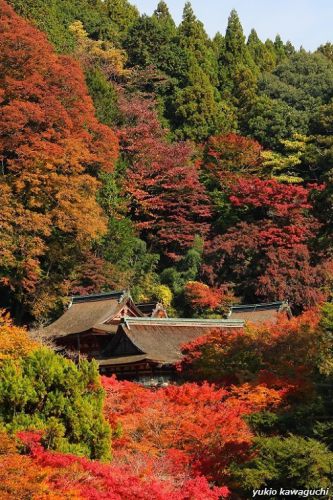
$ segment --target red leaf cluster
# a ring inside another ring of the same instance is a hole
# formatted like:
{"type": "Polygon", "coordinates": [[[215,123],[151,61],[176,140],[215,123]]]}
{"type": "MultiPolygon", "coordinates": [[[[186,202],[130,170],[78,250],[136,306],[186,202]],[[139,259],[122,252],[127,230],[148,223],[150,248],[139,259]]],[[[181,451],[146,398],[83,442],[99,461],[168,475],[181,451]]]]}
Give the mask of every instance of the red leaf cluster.
{"type": "Polygon", "coordinates": [[[289,299],[290,303],[297,309],[307,308],[319,303],[325,298],[324,287],[327,273],[325,260],[319,254],[313,255],[312,242],[317,235],[321,225],[311,212],[312,206],[311,201],[312,187],[286,185],[274,180],[263,180],[255,178],[238,178],[230,188],[231,192],[230,200],[236,212],[239,221],[223,235],[216,235],[206,246],[207,265],[204,270],[209,280],[216,286],[228,281],[241,284],[240,294],[246,297],[246,301],[269,301],[289,299]]]}
{"type": "Polygon", "coordinates": [[[239,178],[235,184],[231,188],[231,193],[230,200],[234,206],[241,207],[247,207],[264,208],[269,210],[273,210],[274,216],[287,216],[293,211],[298,211],[313,208],[309,200],[309,196],[311,189],[298,185],[286,185],[274,180],[264,180],[257,178],[239,178]]]}
{"type": "Polygon", "coordinates": [[[113,442],[116,458],[137,467],[139,456],[146,465],[148,456],[151,461],[151,466],[157,474],[172,474],[173,478],[192,477],[202,474],[222,485],[228,479],[228,468],[231,462],[246,460],[252,437],[250,430],[242,417],[252,412],[255,406],[244,399],[237,398],[233,393],[206,383],[201,385],[190,383],[179,386],[171,386],[153,391],[129,382],[119,382],[114,379],[104,378],[102,382],[107,392],[106,414],[113,428],[121,424],[122,436],[113,442]]]}
{"type": "Polygon", "coordinates": [[[161,126],[154,108],[154,103],[143,99],[122,97],[121,102],[121,110],[127,123],[120,131],[122,150],[131,163],[127,175],[126,191],[131,196],[131,216],[147,240],[153,242],[154,246],[175,261],[187,249],[191,247],[195,234],[203,235],[207,233],[208,227],[207,220],[210,214],[209,200],[202,185],[199,180],[198,168],[191,159],[192,153],[190,146],[184,143],[169,143],[166,138],[166,133],[161,126]]]}
{"type": "Polygon", "coordinates": [[[214,288],[200,282],[190,281],[185,285],[185,300],[192,310],[197,311],[215,311],[222,310],[229,305],[235,300],[234,296],[230,293],[227,287],[214,288]]]}
{"type": "Polygon", "coordinates": [[[183,347],[184,357],[182,368],[198,378],[209,379],[214,381],[238,385],[233,390],[238,400],[251,405],[251,401],[255,403],[253,410],[259,406],[261,399],[266,407],[271,404],[276,405],[282,397],[295,391],[302,392],[309,390],[313,384],[314,376],[318,369],[318,361],[323,354],[322,350],[328,342],[320,326],[320,313],[316,310],[308,310],[299,316],[289,319],[281,315],[276,324],[269,323],[258,326],[253,324],[248,325],[244,330],[216,330],[205,336],[183,347]]]}
{"type": "Polygon", "coordinates": [[[3,489],[8,493],[15,493],[19,496],[31,492],[39,498],[72,498],[92,500],[119,500],[127,498],[135,498],[141,500],[148,500],[152,498],[160,500],[186,500],[193,498],[200,500],[216,500],[227,497],[229,493],[227,488],[211,488],[207,480],[202,476],[187,480],[177,486],[167,480],[159,480],[152,477],[143,478],[132,473],[128,467],[91,461],[71,455],[47,451],[39,443],[40,435],[29,432],[20,432],[19,437],[30,455],[22,457],[15,453],[13,446],[5,450],[5,454],[0,456],[0,478],[3,465],[7,467],[4,483],[0,484],[0,493],[3,489]],[[24,467],[25,474],[19,473],[18,467],[24,467]],[[30,484],[30,490],[23,476],[28,477],[30,484]],[[12,464],[16,460],[16,469],[12,464]]]}

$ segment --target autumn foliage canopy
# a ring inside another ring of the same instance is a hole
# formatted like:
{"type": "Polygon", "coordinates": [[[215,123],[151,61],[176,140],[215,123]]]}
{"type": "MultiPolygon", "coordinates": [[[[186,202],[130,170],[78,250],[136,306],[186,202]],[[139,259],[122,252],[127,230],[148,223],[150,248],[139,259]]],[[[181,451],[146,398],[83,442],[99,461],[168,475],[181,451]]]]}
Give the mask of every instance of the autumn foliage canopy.
{"type": "Polygon", "coordinates": [[[332,45],[328,43],[313,53],[298,51],[280,38],[262,43],[254,29],[246,41],[237,13],[232,10],[225,35],[210,39],[187,1],[181,25],[176,26],[165,2],[160,2],[152,16],[142,16],[127,0],[7,0],[0,0],[0,498],[6,500],[82,499],[95,500],[211,500],[252,498],[254,488],[271,487],[317,488],[331,484],[333,466],[332,399],[333,375],[332,236],[333,232],[332,45]],[[162,302],[171,317],[226,318],[232,304],[288,301],[294,317],[280,316],[277,322],[215,331],[182,347],[183,359],[173,371],[177,383],[168,385],[164,378],[157,387],[100,376],[97,363],[80,357],[76,363],[56,351],[50,340],[41,345],[31,330],[54,320],[63,310],[70,296],[105,292],[115,289],[130,289],[135,302],[162,302]]]}
{"type": "Polygon", "coordinates": [[[133,98],[128,100],[122,99],[121,104],[121,110],[124,116],[125,123],[120,132],[122,148],[130,159],[130,164],[126,186],[127,191],[131,197],[131,216],[141,231],[154,246],[165,254],[172,260],[177,260],[183,252],[190,248],[196,235],[206,235],[208,228],[208,218],[210,214],[209,200],[204,188],[199,181],[199,174],[197,166],[191,160],[192,151],[190,145],[183,143],[168,144],[165,132],[159,123],[157,115],[152,102],[143,99],[133,98]]]}
{"type": "Polygon", "coordinates": [[[107,127],[97,122],[91,98],[88,94],[81,68],[69,57],[56,55],[44,35],[17,15],[5,2],[1,0],[0,7],[1,18],[0,43],[0,153],[1,165],[0,188],[0,231],[1,283],[12,290],[21,300],[28,297],[32,307],[41,307],[37,303],[46,291],[40,285],[48,274],[47,285],[51,290],[62,284],[63,279],[59,274],[59,261],[67,260],[70,269],[70,257],[76,255],[95,238],[103,233],[106,227],[102,212],[95,199],[98,186],[97,175],[100,170],[112,171],[118,149],[116,135],[107,127]]]}

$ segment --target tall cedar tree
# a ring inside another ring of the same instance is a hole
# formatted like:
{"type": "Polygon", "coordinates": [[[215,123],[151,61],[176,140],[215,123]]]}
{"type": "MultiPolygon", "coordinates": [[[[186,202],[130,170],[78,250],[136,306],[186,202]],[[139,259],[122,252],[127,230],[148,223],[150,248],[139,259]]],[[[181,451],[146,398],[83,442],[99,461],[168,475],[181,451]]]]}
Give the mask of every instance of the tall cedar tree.
{"type": "Polygon", "coordinates": [[[250,106],[255,99],[256,89],[256,78],[258,70],[253,60],[246,44],[242,26],[237,13],[234,9],[230,15],[224,41],[224,46],[219,57],[219,75],[221,91],[224,95],[228,96],[232,103],[238,107],[238,112],[241,116],[242,112],[250,106]]]}
{"type": "Polygon", "coordinates": [[[29,305],[33,310],[44,295],[43,309],[47,310],[53,290],[61,285],[81,253],[91,242],[105,231],[105,222],[100,208],[95,200],[98,186],[96,178],[99,171],[112,171],[118,150],[117,140],[114,133],[96,120],[92,102],[88,94],[80,66],[68,57],[56,55],[43,34],[16,15],[11,7],[1,0],[0,61],[0,145],[1,167],[0,190],[0,278],[2,286],[9,288],[18,303],[29,305]]]}
{"type": "Polygon", "coordinates": [[[222,130],[226,125],[226,117],[217,88],[218,82],[218,66],[212,43],[205,32],[203,24],[195,17],[191,5],[188,1],[184,6],[183,18],[178,30],[178,36],[179,46],[183,49],[187,68],[184,83],[175,93],[171,105],[173,111],[171,119],[177,138],[199,141],[205,140],[208,136],[222,130]]]}
{"type": "Polygon", "coordinates": [[[128,31],[135,22],[139,17],[139,12],[137,8],[126,0],[106,0],[104,4],[107,12],[108,19],[110,20],[116,31],[116,39],[122,42],[126,35],[128,31]]]}
{"type": "Polygon", "coordinates": [[[247,42],[247,46],[250,54],[255,63],[261,71],[272,71],[276,65],[276,58],[275,51],[260,40],[256,31],[252,29],[248,38],[247,42]]]}
{"type": "Polygon", "coordinates": [[[142,235],[154,248],[173,260],[177,260],[192,244],[196,234],[205,235],[208,229],[207,220],[210,214],[209,200],[199,180],[198,169],[191,159],[192,149],[185,143],[169,144],[166,139],[166,133],[159,123],[157,115],[152,102],[143,99],[133,98],[129,100],[123,97],[120,106],[126,122],[125,126],[120,130],[120,134],[123,151],[129,163],[126,189],[131,198],[130,214],[140,230],[142,235]]]}
{"type": "Polygon", "coordinates": [[[179,27],[178,32],[179,44],[187,51],[189,55],[193,56],[196,62],[209,77],[212,84],[217,84],[217,65],[208,35],[205,31],[203,23],[197,19],[189,2],[187,2],[184,8],[182,21],[179,27]]]}
{"type": "Polygon", "coordinates": [[[170,79],[176,81],[182,78],[184,71],[184,53],[177,43],[175,38],[176,34],[176,26],[165,2],[161,1],[151,17],[144,15],[137,19],[129,31],[124,44],[128,55],[130,65],[135,66],[139,65],[142,69],[151,66],[165,73],[170,79]]]}
{"type": "Polygon", "coordinates": [[[157,18],[160,22],[168,26],[170,31],[174,33],[176,32],[176,26],[174,21],[171,15],[168,7],[166,3],[162,0],[158,3],[157,7],[154,12],[153,16],[157,18]]]}

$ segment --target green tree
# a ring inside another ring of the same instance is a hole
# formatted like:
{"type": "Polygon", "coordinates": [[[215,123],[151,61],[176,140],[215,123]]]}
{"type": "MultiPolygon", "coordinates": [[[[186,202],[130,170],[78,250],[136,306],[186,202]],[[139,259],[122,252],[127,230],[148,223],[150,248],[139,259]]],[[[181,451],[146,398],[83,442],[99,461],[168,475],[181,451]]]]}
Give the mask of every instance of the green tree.
{"type": "Polygon", "coordinates": [[[273,44],[278,63],[282,62],[285,58],[286,60],[286,54],[284,44],[280,35],[278,33],[276,36],[273,44]]]}
{"type": "Polygon", "coordinates": [[[245,37],[241,23],[238,15],[236,10],[232,10],[229,17],[226,31],[225,40],[225,46],[226,52],[225,57],[231,64],[235,65],[239,62],[244,62],[248,61],[248,53],[245,41],[245,37]]]}
{"type": "Polygon", "coordinates": [[[91,68],[85,72],[87,88],[88,86],[89,93],[93,100],[97,119],[102,123],[111,127],[115,126],[118,116],[117,97],[117,93],[114,87],[107,79],[100,69],[96,68],[91,68]]]}
{"type": "Polygon", "coordinates": [[[187,2],[184,8],[182,21],[179,27],[175,40],[178,50],[182,51],[178,58],[182,63],[181,67],[182,73],[181,78],[178,77],[175,87],[166,104],[166,111],[171,127],[177,138],[198,141],[204,140],[211,134],[229,127],[229,117],[231,113],[227,105],[223,102],[217,89],[218,82],[217,47],[209,38],[202,23],[195,16],[191,4],[187,2]]]}
{"type": "Polygon", "coordinates": [[[173,39],[174,33],[169,23],[165,22],[162,18],[155,15],[151,17],[143,14],[136,22],[129,31],[128,35],[125,41],[125,45],[129,58],[130,65],[135,66],[139,65],[144,68],[153,65],[158,69],[174,76],[173,71],[176,60],[173,52],[177,49],[173,39]]]}
{"type": "Polygon", "coordinates": [[[253,60],[258,67],[262,71],[270,71],[275,68],[276,62],[276,56],[273,50],[271,49],[259,39],[257,32],[253,28],[248,38],[247,45],[249,52],[253,60]]]}
{"type": "MultiPolygon", "coordinates": [[[[333,455],[321,442],[311,439],[306,439],[292,435],[286,438],[277,437],[260,437],[255,439],[253,448],[254,458],[244,465],[236,466],[234,474],[235,479],[240,482],[244,494],[250,496],[254,489],[259,489],[265,487],[269,489],[277,490],[278,494],[268,496],[271,500],[280,498],[280,488],[288,490],[293,489],[311,489],[328,488],[331,483],[331,474],[333,463],[333,455]]],[[[323,498],[314,494],[311,498],[316,499],[323,498]]]]}
{"type": "Polygon", "coordinates": [[[331,61],[333,62],[333,44],[329,42],[328,42],[325,44],[320,46],[317,51],[318,52],[322,54],[326,57],[331,61]]]}
{"type": "Polygon", "coordinates": [[[218,71],[216,58],[212,46],[211,42],[205,30],[202,22],[198,20],[194,14],[191,4],[187,2],[184,8],[182,21],[178,29],[178,37],[180,46],[185,49],[191,61],[195,61],[209,78],[212,85],[216,86],[218,82],[217,77],[217,71],[218,71]]]}
{"type": "Polygon", "coordinates": [[[173,115],[170,105],[173,101],[176,90],[185,83],[188,70],[188,63],[185,51],[179,44],[176,37],[176,26],[164,3],[160,3],[151,18],[145,15],[139,18],[131,28],[128,33],[124,43],[129,59],[129,65],[136,68],[131,83],[136,91],[153,92],[157,94],[162,116],[168,120],[173,121],[173,115]]]}
{"type": "Polygon", "coordinates": [[[173,305],[179,315],[183,315],[184,311],[184,286],[190,281],[196,280],[198,278],[202,262],[202,258],[204,242],[201,237],[196,236],[194,240],[192,248],[190,248],[181,260],[173,267],[166,268],[161,272],[160,277],[162,284],[166,285],[173,293],[173,305]]]}
{"type": "Polygon", "coordinates": [[[264,146],[276,150],[281,150],[281,141],[297,133],[306,135],[308,130],[308,123],[309,117],[306,112],[294,108],[280,99],[273,99],[264,94],[257,100],[246,116],[246,124],[243,125],[243,131],[255,138],[264,146]]]}
{"type": "Polygon", "coordinates": [[[321,106],[313,116],[310,125],[311,139],[303,156],[304,167],[313,175],[311,176],[324,182],[325,188],[319,195],[316,201],[318,216],[321,220],[323,224],[322,229],[322,237],[320,242],[324,249],[330,253],[333,245],[333,149],[333,99],[327,104],[321,106]]]}
{"type": "Polygon", "coordinates": [[[100,383],[97,365],[83,360],[77,365],[45,348],[40,348],[18,360],[6,359],[0,363],[0,420],[7,430],[12,431],[32,429],[45,431],[44,437],[45,443],[49,448],[56,448],[61,451],[74,453],[94,458],[108,458],[110,454],[110,430],[103,416],[103,411],[104,392],[100,383]]]}
{"type": "Polygon", "coordinates": [[[73,36],[68,29],[73,22],[78,20],[82,22],[89,35],[95,39],[102,38],[113,39],[115,30],[112,25],[106,14],[104,1],[99,0],[9,0],[9,2],[14,8],[16,12],[34,23],[39,28],[46,33],[49,39],[59,52],[72,52],[75,46],[75,41],[73,36]]]}
{"type": "Polygon", "coordinates": [[[206,139],[211,135],[230,128],[233,115],[232,111],[225,103],[221,101],[215,88],[212,86],[206,73],[194,62],[192,67],[188,75],[188,84],[183,88],[177,90],[172,104],[174,112],[174,129],[176,136],[180,139],[189,139],[200,142],[206,139]]]}
{"type": "Polygon", "coordinates": [[[169,30],[170,34],[175,35],[176,33],[176,25],[171,15],[168,7],[166,3],[162,0],[158,3],[157,7],[154,12],[153,17],[157,18],[159,20],[160,24],[165,26],[164,27],[168,30],[169,30]]]}
{"type": "Polygon", "coordinates": [[[220,88],[222,94],[227,96],[231,103],[237,108],[239,117],[243,115],[245,110],[252,106],[256,90],[258,69],[251,56],[249,49],[246,44],[242,26],[237,13],[234,9],[230,15],[224,41],[224,45],[218,59],[220,88]]]}
{"type": "Polygon", "coordinates": [[[129,30],[137,20],[139,17],[139,12],[137,8],[126,0],[106,0],[104,5],[105,5],[106,14],[114,27],[116,39],[122,43],[129,30]]]}
{"type": "Polygon", "coordinates": [[[284,60],[276,67],[272,73],[264,73],[259,80],[259,98],[249,111],[245,120],[244,131],[258,139],[264,146],[276,149],[281,149],[281,139],[285,139],[296,133],[304,135],[309,135],[312,119],[317,113],[319,107],[329,103],[333,93],[333,63],[320,53],[313,54],[301,51],[284,60]]]}

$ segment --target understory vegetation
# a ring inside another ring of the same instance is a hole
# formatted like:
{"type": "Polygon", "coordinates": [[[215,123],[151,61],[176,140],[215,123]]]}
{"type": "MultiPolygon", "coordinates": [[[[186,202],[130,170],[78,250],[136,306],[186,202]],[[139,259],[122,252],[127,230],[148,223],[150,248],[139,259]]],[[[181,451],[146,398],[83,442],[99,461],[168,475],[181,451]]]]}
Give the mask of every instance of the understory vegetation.
{"type": "Polygon", "coordinates": [[[333,328],[333,308],[330,303],[319,311],[309,311],[291,320],[281,318],[277,325],[249,326],[242,331],[230,330],[214,332],[184,347],[184,359],[180,368],[189,381],[180,385],[150,389],[134,382],[119,381],[114,377],[99,377],[94,363],[83,361],[78,365],[31,340],[26,330],[14,326],[6,315],[2,316],[0,330],[0,490],[2,498],[46,498],[119,499],[131,497],[184,500],[189,499],[250,498],[253,490],[266,487],[274,489],[287,488],[292,482],[293,488],[306,489],[327,488],[331,484],[333,459],[332,424],[333,328]]]}

